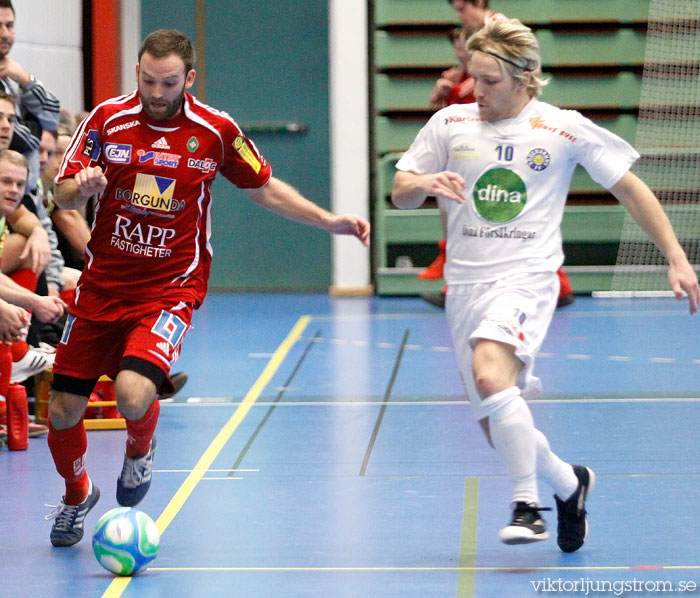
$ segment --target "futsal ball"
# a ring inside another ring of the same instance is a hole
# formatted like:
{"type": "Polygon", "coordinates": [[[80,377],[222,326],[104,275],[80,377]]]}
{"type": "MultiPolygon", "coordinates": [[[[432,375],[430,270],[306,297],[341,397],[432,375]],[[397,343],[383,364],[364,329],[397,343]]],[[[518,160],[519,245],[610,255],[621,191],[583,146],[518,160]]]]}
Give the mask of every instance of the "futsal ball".
{"type": "Polygon", "coordinates": [[[152,519],[146,514],[133,508],[125,507],[120,507],[111,510],[104,514],[98,521],[93,534],[92,543],[94,553],[99,563],[107,570],[117,575],[124,576],[130,576],[146,569],[148,565],[156,556],[159,550],[160,538],[158,530],[152,519]]]}

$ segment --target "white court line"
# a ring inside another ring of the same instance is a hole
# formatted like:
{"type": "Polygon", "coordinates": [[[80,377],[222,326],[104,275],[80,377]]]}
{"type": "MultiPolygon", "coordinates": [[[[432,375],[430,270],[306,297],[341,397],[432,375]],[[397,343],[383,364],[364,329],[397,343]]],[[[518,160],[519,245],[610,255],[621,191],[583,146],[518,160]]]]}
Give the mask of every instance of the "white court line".
{"type": "MultiPolygon", "coordinates": [[[[555,312],[555,318],[583,318],[588,317],[592,318],[609,317],[658,317],[663,316],[688,317],[687,308],[680,307],[672,310],[657,309],[653,310],[627,310],[623,311],[609,310],[600,311],[592,310],[573,311],[559,314],[555,312]]],[[[423,320],[440,319],[446,322],[445,314],[439,312],[432,314],[403,313],[393,314],[362,314],[334,315],[330,314],[322,315],[311,315],[314,322],[326,322],[368,320],[423,320]]]]}
{"type": "Polygon", "coordinates": [[[420,320],[439,319],[446,321],[443,313],[438,312],[433,314],[429,313],[421,314],[410,313],[400,314],[359,314],[337,315],[328,314],[326,315],[312,315],[313,322],[326,322],[368,320],[420,320]]]}
{"type": "MultiPolygon", "coordinates": [[[[289,407],[320,406],[350,406],[400,406],[404,407],[411,406],[458,406],[469,405],[468,401],[463,400],[445,401],[404,401],[391,399],[391,401],[291,401],[271,402],[257,401],[254,407],[266,407],[275,406],[280,408],[289,407]]],[[[582,404],[617,403],[700,403],[700,396],[698,397],[632,397],[588,398],[534,399],[527,402],[531,404],[582,404]]],[[[234,401],[234,397],[218,397],[215,402],[207,403],[200,400],[195,403],[169,403],[163,407],[233,407],[240,403],[234,401]]]]}
{"type": "MultiPolygon", "coordinates": [[[[677,358],[659,357],[636,357],[612,355],[608,356],[600,356],[589,354],[572,354],[568,353],[565,358],[569,360],[580,361],[599,359],[604,359],[615,362],[626,362],[639,361],[666,364],[683,363],[686,361],[679,362],[677,358]]],[[[367,347],[371,346],[382,349],[393,349],[399,347],[398,343],[379,341],[375,341],[371,343],[365,340],[355,340],[351,341],[336,338],[326,339],[319,337],[314,337],[310,339],[299,338],[300,341],[307,340],[318,343],[326,343],[338,346],[348,344],[359,346],[367,347]]],[[[411,344],[404,347],[414,351],[426,350],[435,353],[449,353],[453,351],[452,347],[448,346],[427,346],[416,344],[411,344]]],[[[550,352],[539,352],[536,358],[555,358],[560,355],[550,352]]],[[[695,365],[700,364],[700,359],[694,359],[690,361],[695,365]]]]}
{"type": "Polygon", "coordinates": [[[164,473],[190,473],[194,471],[201,471],[218,473],[235,471],[236,472],[259,472],[259,469],[234,469],[236,470],[229,469],[161,469],[154,469],[153,472],[164,473]]]}

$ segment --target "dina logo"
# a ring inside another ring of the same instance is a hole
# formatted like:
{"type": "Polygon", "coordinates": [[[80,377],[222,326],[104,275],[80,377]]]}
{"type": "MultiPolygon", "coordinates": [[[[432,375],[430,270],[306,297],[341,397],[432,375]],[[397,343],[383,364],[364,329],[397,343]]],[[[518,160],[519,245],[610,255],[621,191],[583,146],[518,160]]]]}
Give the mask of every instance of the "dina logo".
{"type": "Polygon", "coordinates": [[[515,219],[523,210],[527,200],[527,194],[524,182],[515,172],[502,168],[497,168],[485,172],[476,182],[473,195],[476,209],[480,216],[491,223],[502,223],[515,219]]]}

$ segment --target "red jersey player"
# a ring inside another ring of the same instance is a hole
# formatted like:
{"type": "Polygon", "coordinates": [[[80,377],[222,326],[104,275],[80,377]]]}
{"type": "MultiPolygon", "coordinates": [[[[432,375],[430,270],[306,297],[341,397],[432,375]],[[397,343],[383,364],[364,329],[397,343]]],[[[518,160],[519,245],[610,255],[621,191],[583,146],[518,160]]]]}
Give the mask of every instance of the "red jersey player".
{"type": "Polygon", "coordinates": [[[251,200],[281,216],[334,233],[352,235],[368,245],[370,223],[354,215],[335,215],[310,202],[285,183],[271,176],[270,166],[229,115],[204,105],[186,91],[195,83],[194,51],[188,38],[174,30],[158,30],[147,37],[140,48],[136,92],[104,102],[94,109],[75,132],[56,177],[55,203],[63,208],[80,208],[94,194],[97,198],[95,222],[86,252],[86,262],[56,355],[52,396],[49,411],[50,427],[48,443],[58,472],[65,480],[66,492],[52,516],[51,542],[56,546],[72,546],[83,537],[83,520],[100,496],[85,470],[86,436],[82,418],[90,393],[102,373],[114,379],[118,408],[126,420],[127,439],[123,470],[117,481],[117,500],[122,506],[135,506],[145,495],[150,484],[159,406],[156,396],[189,328],[193,310],[199,307],[206,293],[212,253],[210,242],[211,186],[218,172],[247,193],[251,200]]]}

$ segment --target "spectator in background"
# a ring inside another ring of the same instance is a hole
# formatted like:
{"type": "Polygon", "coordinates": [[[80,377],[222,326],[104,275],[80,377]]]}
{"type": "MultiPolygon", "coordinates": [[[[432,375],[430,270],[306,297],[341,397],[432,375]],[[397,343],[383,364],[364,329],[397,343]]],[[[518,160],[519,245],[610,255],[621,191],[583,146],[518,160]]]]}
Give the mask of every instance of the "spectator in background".
{"type": "Polygon", "coordinates": [[[448,38],[453,45],[455,57],[459,63],[459,67],[452,67],[443,72],[437,81],[430,98],[430,108],[435,111],[452,104],[473,102],[473,82],[467,71],[466,65],[468,57],[466,51],[466,28],[460,27],[450,31],[448,38]]]}
{"type": "Polygon", "coordinates": [[[493,20],[504,20],[506,17],[501,13],[489,10],[489,0],[447,0],[454,10],[457,17],[465,30],[467,38],[493,20]]]}
{"type": "Polygon", "coordinates": [[[57,136],[55,132],[44,130],[42,134],[41,143],[39,147],[40,169],[40,178],[38,182],[38,188],[36,205],[37,213],[46,229],[50,239],[52,251],[52,260],[47,271],[47,280],[49,293],[58,297],[63,289],[75,289],[81,270],[65,266],[64,259],[58,247],[58,240],[53,228],[53,224],[48,211],[53,203],[49,196],[52,192],[52,186],[45,187],[45,178],[47,173],[51,174],[50,166],[56,153],[57,143],[57,136]]]}
{"type": "MultiPolygon", "coordinates": [[[[0,149],[0,221],[4,230],[0,236],[0,261],[3,271],[12,269],[5,264],[9,262],[27,266],[32,262],[31,251],[24,253],[17,249],[29,245],[34,239],[43,237],[45,242],[46,233],[35,215],[21,204],[22,193],[26,184],[27,164],[23,156],[12,150],[0,149]],[[15,232],[7,234],[5,222],[11,226],[15,232]]],[[[1,273],[0,278],[0,299],[19,306],[36,313],[42,321],[53,321],[63,313],[65,305],[59,298],[38,296],[25,287],[13,281],[11,277],[1,273]]],[[[4,118],[0,113],[0,121],[4,118]]],[[[0,100],[0,110],[3,105],[0,100]]],[[[1,340],[8,340],[4,336],[1,340]]]]}
{"type": "MultiPolygon", "coordinates": [[[[24,204],[18,206],[14,204],[14,189],[7,191],[6,187],[12,182],[2,180],[4,196],[0,197],[5,203],[5,213],[0,214],[1,219],[0,232],[2,243],[0,250],[2,271],[34,296],[39,278],[50,262],[51,257],[48,234],[41,222],[24,204]],[[6,222],[11,228],[14,234],[6,234],[6,222]]],[[[13,381],[21,381],[53,365],[53,352],[39,346],[38,337],[32,347],[24,340],[13,344],[12,350],[13,360],[13,381]]],[[[16,119],[13,99],[0,92],[0,150],[7,150],[11,140],[16,119]]],[[[37,320],[41,322],[48,321],[37,312],[37,320]]],[[[23,194],[26,186],[26,178],[21,188],[23,194]]]]}
{"type": "Polygon", "coordinates": [[[0,88],[16,99],[16,113],[20,120],[15,126],[15,135],[11,148],[19,152],[27,158],[29,165],[27,192],[33,195],[39,175],[38,149],[40,142],[41,132],[46,129],[56,131],[59,120],[59,101],[56,96],[46,89],[42,83],[15,61],[8,56],[15,42],[15,11],[11,0],[0,0],[0,88]]]}
{"type": "Polygon", "coordinates": [[[468,58],[465,45],[467,38],[493,20],[502,20],[506,18],[502,13],[489,10],[489,0],[448,0],[461,24],[461,28],[453,31],[449,34],[449,38],[455,49],[455,53],[459,66],[453,67],[442,73],[441,78],[436,82],[436,86],[431,97],[431,108],[436,110],[452,104],[473,102],[473,84],[466,65],[468,58]]]}
{"type": "MultiPolygon", "coordinates": [[[[14,244],[13,239],[5,239],[2,250],[5,258],[2,270],[7,273],[15,270],[17,264],[14,262],[20,261],[28,267],[37,278],[47,266],[50,260],[50,250],[46,231],[40,227],[36,227],[19,253],[13,252],[14,244]],[[12,260],[12,265],[8,264],[12,260]]],[[[14,112],[14,102],[12,98],[0,92],[0,150],[5,150],[9,148],[12,138],[17,118],[14,112]]],[[[5,228],[3,223],[0,232],[5,228]]],[[[26,182],[21,189],[25,189],[26,182]]]]}
{"type": "MultiPolygon", "coordinates": [[[[53,322],[62,315],[65,305],[59,298],[38,295],[5,274],[0,274],[0,343],[0,429],[6,424],[6,407],[5,400],[9,384],[23,381],[28,377],[51,366],[53,362],[53,353],[30,348],[24,340],[29,324],[29,311],[33,312],[42,322],[53,322]]],[[[18,264],[18,253],[22,254],[22,250],[37,231],[44,231],[36,216],[20,203],[25,187],[28,170],[25,158],[21,154],[4,148],[0,153],[0,219],[2,231],[0,235],[0,250],[2,254],[2,266],[9,269],[8,264],[18,264]],[[6,236],[5,221],[10,222],[16,232],[6,236]]],[[[48,433],[48,427],[31,423],[29,427],[30,437],[48,433]]],[[[11,103],[0,99],[0,110],[11,108],[11,103]]],[[[7,121],[8,112],[0,113],[0,123],[7,121]]]]}
{"type": "MultiPolygon", "coordinates": [[[[53,231],[47,214],[42,213],[37,196],[40,173],[39,147],[43,130],[56,131],[59,120],[60,105],[56,96],[49,91],[30,73],[20,64],[9,56],[15,41],[15,10],[11,0],[0,0],[0,90],[15,100],[15,113],[19,118],[14,127],[14,132],[10,148],[22,154],[28,162],[29,174],[26,182],[24,204],[38,215],[48,233],[52,252],[51,263],[45,272],[36,272],[39,278],[33,290],[39,294],[48,294],[50,289],[56,294],[62,287],[61,273],[63,265],[61,255],[57,248],[57,240],[53,231]]],[[[38,346],[41,329],[41,324],[34,319],[27,338],[31,345],[38,346]]]]}
{"type": "Polygon", "coordinates": [[[450,41],[454,47],[454,52],[459,66],[444,71],[438,80],[431,96],[431,108],[436,110],[452,104],[473,102],[473,83],[467,69],[468,55],[466,51],[466,40],[471,35],[493,20],[503,20],[507,18],[501,13],[489,10],[489,0],[448,0],[461,23],[461,27],[450,32],[448,36],[450,41]]]}
{"type": "Polygon", "coordinates": [[[59,113],[59,121],[57,131],[58,134],[66,134],[71,137],[78,125],[75,115],[64,107],[61,107],[59,113]]]}
{"type": "MultiPolygon", "coordinates": [[[[64,261],[58,247],[58,241],[44,202],[44,195],[40,176],[35,183],[37,188],[35,195],[25,195],[22,202],[29,209],[36,214],[48,235],[51,252],[51,259],[45,271],[47,294],[59,296],[64,287],[63,277],[64,261]]],[[[40,175],[47,165],[49,157],[55,152],[56,133],[46,130],[41,133],[41,142],[38,150],[40,170],[40,175]]]]}
{"type": "Polygon", "coordinates": [[[54,181],[61,161],[70,142],[71,136],[68,127],[63,125],[59,126],[55,150],[41,176],[41,181],[44,192],[44,197],[58,240],[58,245],[67,267],[82,271],[84,264],[85,249],[90,237],[90,229],[85,210],[64,210],[55,205],[53,201],[54,181]]]}

